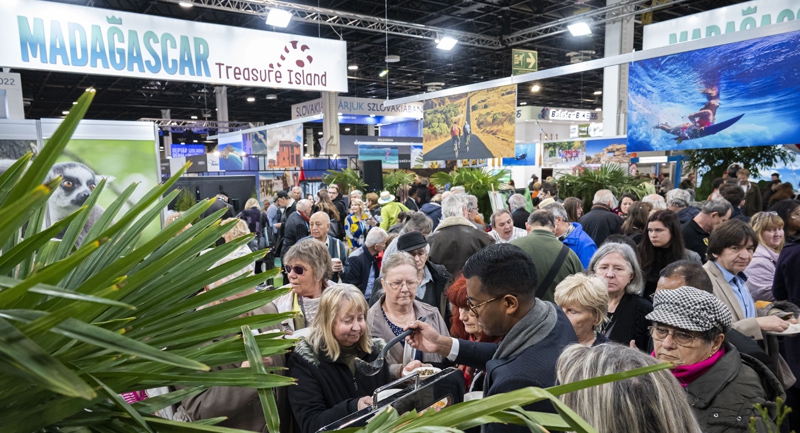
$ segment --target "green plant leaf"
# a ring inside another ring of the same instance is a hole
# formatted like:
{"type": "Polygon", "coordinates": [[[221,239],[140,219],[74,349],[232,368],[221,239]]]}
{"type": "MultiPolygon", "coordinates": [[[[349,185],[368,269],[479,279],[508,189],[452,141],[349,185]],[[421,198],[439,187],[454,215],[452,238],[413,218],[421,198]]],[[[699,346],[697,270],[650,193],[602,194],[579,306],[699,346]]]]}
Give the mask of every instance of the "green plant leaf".
{"type": "Polygon", "coordinates": [[[133,404],[132,407],[142,414],[151,414],[186,399],[196,395],[207,389],[205,386],[195,386],[181,389],[164,394],[142,400],[133,404]]]}
{"type": "Polygon", "coordinates": [[[65,228],[74,219],[78,216],[81,210],[79,210],[54,224],[50,227],[32,236],[25,239],[14,247],[0,256],[0,274],[6,274],[13,268],[25,260],[30,258],[37,250],[48,242],[65,228]]]}
{"type": "MultiPolygon", "coordinates": [[[[274,395],[271,390],[263,389],[259,389],[258,393],[266,421],[267,430],[271,433],[279,433],[280,419],[274,395]]],[[[241,327],[241,329],[246,354],[252,370],[257,373],[266,374],[266,370],[263,364],[263,360],[258,346],[249,326],[245,325],[241,327]]]]}
{"type": "Polygon", "coordinates": [[[8,194],[11,189],[21,177],[32,158],[33,153],[29,151],[14,163],[0,175],[0,202],[4,202],[8,194]]]}
{"type": "Polygon", "coordinates": [[[97,185],[85,202],[82,208],[75,212],[79,215],[69,227],[62,238],[62,242],[57,253],[59,257],[65,257],[72,248],[76,245],[78,238],[86,223],[94,207],[106,184],[106,180],[104,177],[97,185]]]}
{"type": "Polygon", "coordinates": [[[118,394],[104,383],[93,376],[89,375],[104,391],[107,397],[119,407],[125,411],[136,423],[136,424],[147,432],[154,433],[154,432],[140,414],[132,407],[118,394]]]}
{"type": "Polygon", "coordinates": [[[246,431],[237,429],[212,426],[196,423],[188,423],[168,420],[163,418],[145,418],[149,423],[155,425],[159,433],[253,433],[246,431]]]}

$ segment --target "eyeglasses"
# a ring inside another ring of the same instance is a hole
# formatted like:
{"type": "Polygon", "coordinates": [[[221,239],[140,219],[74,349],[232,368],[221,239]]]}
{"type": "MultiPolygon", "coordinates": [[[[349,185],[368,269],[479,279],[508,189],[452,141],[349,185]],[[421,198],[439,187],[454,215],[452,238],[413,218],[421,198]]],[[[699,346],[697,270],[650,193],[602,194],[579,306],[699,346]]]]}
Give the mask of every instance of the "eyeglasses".
{"type": "Polygon", "coordinates": [[[417,282],[415,281],[395,281],[391,282],[387,282],[387,285],[393,290],[397,290],[401,289],[404,285],[409,289],[418,287],[417,286],[417,282]]]}
{"type": "Polygon", "coordinates": [[[471,301],[468,298],[466,302],[468,307],[472,312],[474,314],[477,316],[479,315],[477,309],[493,301],[501,298],[506,295],[500,295],[502,296],[497,296],[481,303],[477,305],[473,305],[471,301]]]}
{"type": "Polygon", "coordinates": [[[303,275],[306,269],[302,266],[296,265],[298,266],[286,266],[284,269],[287,275],[290,274],[293,270],[296,275],[301,276],[303,275]]]}
{"type": "Polygon", "coordinates": [[[649,329],[652,337],[654,340],[661,341],[665,340],[668,335],[672,336],[674,342],[680,346],[685,347],[691,346],[693,344],[694,340],[701,339],[701,337],[696,337],[684,332],[672,330],[672,331],[664,327],[656,326],[650,326],[649,329]]]}

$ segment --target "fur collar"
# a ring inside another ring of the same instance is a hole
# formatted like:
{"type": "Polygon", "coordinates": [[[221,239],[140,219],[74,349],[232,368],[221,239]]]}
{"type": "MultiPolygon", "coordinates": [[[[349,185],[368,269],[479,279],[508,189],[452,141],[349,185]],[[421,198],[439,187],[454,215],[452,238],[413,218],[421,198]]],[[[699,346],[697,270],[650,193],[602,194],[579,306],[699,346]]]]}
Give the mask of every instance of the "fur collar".
{"type": "Polygon", "coordinates": [[[449,217],[442,220],[434,231],[437,232],[444,228],[456,226],[465,226],[470,227],[477,230],[476,226],[471,222],[467,219],[462,216],[457,216],[453,217],[449,217]]]}
{"type": "MultiPolygon", "coordinates": [[[[321,362],[332,362],[324,352],[317,353],[305,339],[299,340],[294,349],[294,353],[296,354],[312,365],[318,367],[321,362]]],[[[371,353],[367,356],[363,353],[359,353],[359,358],[373,360],[379,353],[385,346],[385,341],[380,338],[372,338],[372,344],[371,353]]]]}

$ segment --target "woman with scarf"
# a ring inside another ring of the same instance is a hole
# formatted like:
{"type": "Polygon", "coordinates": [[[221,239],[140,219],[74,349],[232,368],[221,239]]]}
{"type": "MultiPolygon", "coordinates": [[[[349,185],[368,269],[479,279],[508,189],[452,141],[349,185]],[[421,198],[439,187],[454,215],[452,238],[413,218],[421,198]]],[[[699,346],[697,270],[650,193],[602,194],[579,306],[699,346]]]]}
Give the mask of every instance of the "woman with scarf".
{"type": "Polygon", "coordinates": [[[778,379],[772,372],[756,359],[740,352],[726,341],[724,333],[731,329],[732,317],[729,309],[715,295],[690,287],[682,287],[674,290],[662,290],[654,295],[654,310],[646,317],[654,323],[650,329],[654,347],[653,356],[660,361],[673,363],[672,373],[684,389],[688,400],[703,431],[708,433],[751,432],[749,427],[751,416],[755,419],[757,432],[775,431],[775,401],[777,397],[785,399],[785,393],[778,379]],[[768,411],[769,420],[765,423],[754,404],[759,404],[768,411]]]}
{"type": "Polygon", "coordinates": [[[678,215],[674,212],[669,210],[660,210],[653,213],[649,218],[645,229],[645,233],[638,245],[638,249],[642,270],[645,275],[645,284],[643,296],[647,299],[654,293],[662,270],[668,265],[679,260],[689,260],[702,264],[700,257],[696,252],[684,248],[684,243],[678,215]]]}

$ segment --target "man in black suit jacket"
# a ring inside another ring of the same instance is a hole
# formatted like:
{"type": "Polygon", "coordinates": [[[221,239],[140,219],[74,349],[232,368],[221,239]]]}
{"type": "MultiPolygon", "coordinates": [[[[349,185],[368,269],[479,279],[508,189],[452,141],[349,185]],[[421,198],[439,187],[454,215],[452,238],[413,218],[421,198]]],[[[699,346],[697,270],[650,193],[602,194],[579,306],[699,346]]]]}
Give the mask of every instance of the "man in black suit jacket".
{"type": "Polygon", "coordinates": [[[288,216],[284,228],[285,228],[283,241],[282,241],[280,258],[282,259],[288,250],[298,241],[306,237],[310,234],[308,221],[309,221],[313,204],[310,200],[303,200],[297,201],[297,210],[288,216]]]}

